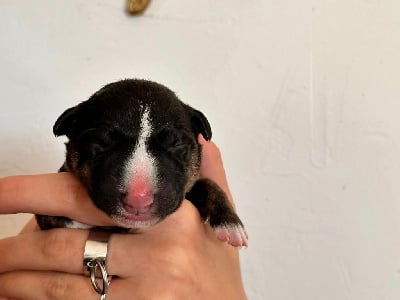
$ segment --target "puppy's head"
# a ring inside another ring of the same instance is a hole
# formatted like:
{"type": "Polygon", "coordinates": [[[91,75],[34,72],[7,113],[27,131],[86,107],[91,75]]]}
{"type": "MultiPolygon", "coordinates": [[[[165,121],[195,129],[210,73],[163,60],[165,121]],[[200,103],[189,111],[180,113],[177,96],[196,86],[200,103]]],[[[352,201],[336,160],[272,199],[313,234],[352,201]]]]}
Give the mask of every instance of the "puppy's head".
{"type": "Polygon", "coordinates": [[[53,129],[55,136],[66,135],[69,140],[66,145],[67,149],[66,161],[61,170],[73,172],[86,187],[95,205],[106,213],[120,226],[128,228],[143,228],[155,224],[177,209],[198,176],[201,154],[201,148],[197,141],[198,134],[202,134],[207,139],[211,138],[210,124],[202,113],[181,102],[172,91],[159,84],[143,80],[124,80],[107,85],[84,102],[65,111],[56,122],[53,129]]]}

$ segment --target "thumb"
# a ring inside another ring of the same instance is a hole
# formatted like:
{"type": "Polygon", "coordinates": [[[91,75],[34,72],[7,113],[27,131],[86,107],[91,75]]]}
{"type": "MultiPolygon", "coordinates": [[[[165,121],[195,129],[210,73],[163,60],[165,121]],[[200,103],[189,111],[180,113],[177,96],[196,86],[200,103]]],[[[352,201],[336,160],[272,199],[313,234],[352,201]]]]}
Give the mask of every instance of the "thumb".
{"type": "Polygon", "coordinates": [[[202,135],[199,135],[198,141],[202,146],[202,160],[200,168],[200,173],[201,177],[207,178],[212,180],[220,186],[224,190],[233,206],[234,206],[234,203],[228,184],[222,158],[221,153],[218,147],[215,143],[210,141],[206,141],[202,135]]]}

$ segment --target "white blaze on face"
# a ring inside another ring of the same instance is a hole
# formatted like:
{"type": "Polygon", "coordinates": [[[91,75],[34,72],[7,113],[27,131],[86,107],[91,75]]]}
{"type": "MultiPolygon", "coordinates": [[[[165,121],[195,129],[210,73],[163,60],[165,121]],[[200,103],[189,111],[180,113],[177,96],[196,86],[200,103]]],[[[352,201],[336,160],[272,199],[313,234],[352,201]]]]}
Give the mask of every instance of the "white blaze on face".
{"type": "Polygon", "coordinates": [[[147,146],[147,142],[152,132],[150,113],[149,107],[146,107],[141,114],[140,129],[137,142],[129,160],[128,161],[125,168],[125,175],[124,186],[128,191],[128,193],[133,192],[129,190],[133,186],[145,189],[149,188],[153,193],[157,187],[156,172],[156,160],[148,151],[147,146]]]}

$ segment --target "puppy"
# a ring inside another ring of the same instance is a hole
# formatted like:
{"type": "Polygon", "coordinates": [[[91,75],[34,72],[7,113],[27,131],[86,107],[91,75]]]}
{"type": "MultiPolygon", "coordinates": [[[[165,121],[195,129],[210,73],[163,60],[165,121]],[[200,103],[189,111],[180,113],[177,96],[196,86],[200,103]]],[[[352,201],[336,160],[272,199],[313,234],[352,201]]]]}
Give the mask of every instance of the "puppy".
{"type": "MultiPolygon", "coordinates": [[[[180,101],[172,91],[157,83],[144,80],[127,79],[106,85],[87,100],[74,107],[68,109],[58,118],[52,130],[56,136],[67,136],[69,140],[66,144],[66,159],[59,172],[72,172],[86,188],[94,204],[114,221],[118,227],[127,230],[139,230],[153,226],[178,209],[185,198],[192,202],[204,220],[209,222],[219,239],[237,247],[247,246],[247,235],[240,219],[236,214],[223,190],[212,180],[198,177],[201,160],[201,146],[197,140],[199,134],[203,135],[206,140],[210,140],[212,134],[209,122],[203,114],[180,101]]],[[[40,229],[60,227],[79,228],[90,228],[91,226],[63,217],[36,215],[40,229]]]]}

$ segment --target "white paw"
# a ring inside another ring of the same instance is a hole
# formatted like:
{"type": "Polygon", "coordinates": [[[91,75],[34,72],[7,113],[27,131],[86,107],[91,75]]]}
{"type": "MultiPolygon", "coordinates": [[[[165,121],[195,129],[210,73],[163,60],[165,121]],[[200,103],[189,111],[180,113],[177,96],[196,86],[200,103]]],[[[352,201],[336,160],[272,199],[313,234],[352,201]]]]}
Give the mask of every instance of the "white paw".
{"type": "Polygon", "coordinates": [[[225,242],[235,247],[247,247],[248,245],[248,236],[245,230],[241,225],[235,224],[226,224],[224,225],[218,226],[214,228],[214,230],[218,239],[225,242]]]}
{"type": "Polygon", "coordinates": [[[89,225],[76,221],[72,220],[72,221],[66,224],[67,229],[68,228],[79,229],[89,229],[94,227],[90,225],[89,225]]]}

